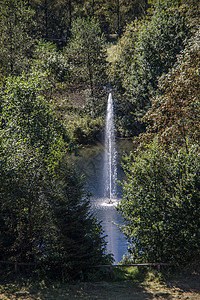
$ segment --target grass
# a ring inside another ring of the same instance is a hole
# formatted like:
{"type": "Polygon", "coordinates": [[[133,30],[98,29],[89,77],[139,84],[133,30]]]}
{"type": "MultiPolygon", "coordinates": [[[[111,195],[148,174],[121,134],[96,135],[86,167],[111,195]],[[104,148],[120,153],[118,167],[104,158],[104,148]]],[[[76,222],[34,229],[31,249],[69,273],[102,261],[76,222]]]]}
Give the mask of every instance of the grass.
{"type": "Polygon", "coordinates": [[[32,280],[27,278],[13,277],[9,279],[1,276],[0,287],[0,300],[12,300],[16,299],[21,300],[66,300],[85,299],[124,300],[164,299],[196,300],[200,299],[200,274],[199,270],[194,270],[165,279],[157,272],[149,270],[147,272],[143,269],[139,269],[135,267],[129,268],[120,268],[114,269],[114,279],[109,278],[109,273],[107,272],[101,274],[101,280],[97,281],[92,280],[87,282],[66,283],[45,281],[46,280],[32,280]]]}
{"type": "Polygon", "coordinates": [[[108,48],[107,46],[107,56],[108,54],[107,58],[108,62],[113,63],[118,59],[117,45],[115,44],[110,44],[112,45],[109,44],[108,48]]]}

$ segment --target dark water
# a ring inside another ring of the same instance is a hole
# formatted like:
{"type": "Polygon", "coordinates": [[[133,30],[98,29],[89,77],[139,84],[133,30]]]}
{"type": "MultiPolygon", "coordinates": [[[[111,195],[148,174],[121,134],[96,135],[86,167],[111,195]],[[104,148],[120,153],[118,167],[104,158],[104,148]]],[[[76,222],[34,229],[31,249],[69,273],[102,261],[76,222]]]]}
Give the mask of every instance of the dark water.
{"type": "MultiPolygon", "coordinates": [[[[107,235],[106,240],[108,244],[107,251],[112,253],[114,255],[115,263],[117,263],[123,259],[123,255],[127,253],[127,242],[124,236],[116,224],[121,225],[123,224],[123,219],[120,214],[116,209],[116,205],[120,200],[122,196],[122,189],[118,184],[117,189],[117,199],[113,201],[115,203],[109,204],[109,199],[104,198],[104,176],[103,172],[104,154],[104,148],[103,144],[99,143],[99,144],[91,147],[87,147],[78,151],[77,155],[73,155],[71,158],[76,168],[79,172],[85,176],[86,181],[87,185],[87,189],[92,193],[91,202],[91,208],[93,213],[102,224],[105,235],[107,235]]],[[[117,168],[118,180],[123,180],[124,176],[123,171],[121,167],[122,155],[124,151],[129,152],[132,147],[132,142],[125,140],[121,140],[116,142],[117,152],[117,168]]]]}

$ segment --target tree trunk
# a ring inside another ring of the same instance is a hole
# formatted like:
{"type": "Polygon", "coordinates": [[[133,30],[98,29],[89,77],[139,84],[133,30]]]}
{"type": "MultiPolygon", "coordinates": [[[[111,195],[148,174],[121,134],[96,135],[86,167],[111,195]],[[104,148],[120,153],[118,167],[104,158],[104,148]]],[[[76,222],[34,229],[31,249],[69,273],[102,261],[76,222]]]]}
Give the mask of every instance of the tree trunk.
{"type": "Polygon", "coordinates": [[[120,7],[119,0],[117,0],[117,32],[119,36],[120,34],[120,7]]]}
{"type": "Polygon", "coordinates": [[[92,16],[94,16],[94,10],[95,0],[93,0],[92,3],[92,16]]]}
{"type": "Polygon", "coordinates": [[[69,13],[69,30],[71,30],[72,18],[72,4],[71,0],[68,1],[69,13]]]}
{"type": "Polygon", "coordinates": [[[92,72],[90,58],[88,53],[87,60],[88,71],[89,77],[90,86],[91,92],[91,96],[93,100],[94,92],[93,80],[93,76],[92,72]]]}
{"type": "Polygon", "coordinates": [[[45,13],[45,37],[48,38],[48,7],[47,0],[45,0],[45,9],[44,7],[45,13]]]}

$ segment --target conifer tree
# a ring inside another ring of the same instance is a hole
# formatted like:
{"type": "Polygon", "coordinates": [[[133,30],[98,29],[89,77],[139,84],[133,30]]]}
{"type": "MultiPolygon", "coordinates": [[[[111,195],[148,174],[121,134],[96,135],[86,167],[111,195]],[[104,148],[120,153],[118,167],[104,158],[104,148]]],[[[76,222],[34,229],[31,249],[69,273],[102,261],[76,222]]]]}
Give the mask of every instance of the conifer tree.
{"type": "Polygon", "coordinates": [[[78,277],[87,272],[92,265],[102,262],[106,259],[104,238],[102,238],[102,230],[100,225],[89,212],[89,200],[82,181],[77,174],[68,167],[66,159],[67,141],[67,135],[62,125],[57,119],[51,107],[42,94],[42,74],[34,74],[8,78],[2,99],[2,116],[5,121],[5,126],[0,133],[1,140],[0,171],[1,176],[0,183],[0,222],[1,226],[0,237],[0,258],[12,261],[38,263],[38,267],[48,274],[58,270],[58,279],[62,274],[65,278],[78,277]]]}

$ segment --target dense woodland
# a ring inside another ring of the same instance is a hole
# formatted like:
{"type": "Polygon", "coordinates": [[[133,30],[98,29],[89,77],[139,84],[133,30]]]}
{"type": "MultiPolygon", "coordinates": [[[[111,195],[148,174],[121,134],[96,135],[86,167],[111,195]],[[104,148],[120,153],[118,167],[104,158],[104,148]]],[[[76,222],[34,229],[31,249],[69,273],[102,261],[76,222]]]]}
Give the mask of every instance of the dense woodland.
{"type": "Polygon", "coordinates": [[[68,161],[71,153],[81,146],[94,143],[101,138],[105,122],[105,109],[108,92],[112,87],[115,102],[115,124],[118,137],[133,138],[133,151],[124,157],[123,167],[127,178],[122,184],[124,197],[119,207],[125,222],[121,229],[130,243],[129,254],[123,261],[136,262],[171,262],[181,266],[199,258],[200,252],[200,118],[200,32],[199,21],[200,5],[198,0],[117,0],[113,1],[91,0],[31,0],[1,0],[0,21],[0,202],[0,262],[33,263],[32,271],[41,276],[45,275],[69,280],[73,278],[89,278],[94,266],[112,262],[112,257],[106,253],[106,246],[101,225],[90,213],[90,196],[85,187],[84,179],[71,168],[68,161]]]}

